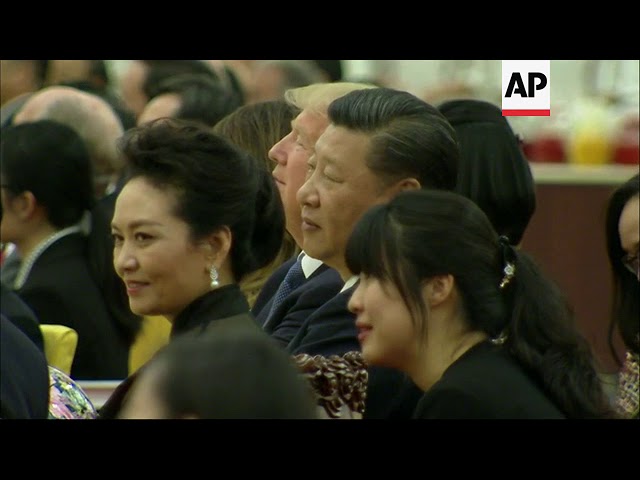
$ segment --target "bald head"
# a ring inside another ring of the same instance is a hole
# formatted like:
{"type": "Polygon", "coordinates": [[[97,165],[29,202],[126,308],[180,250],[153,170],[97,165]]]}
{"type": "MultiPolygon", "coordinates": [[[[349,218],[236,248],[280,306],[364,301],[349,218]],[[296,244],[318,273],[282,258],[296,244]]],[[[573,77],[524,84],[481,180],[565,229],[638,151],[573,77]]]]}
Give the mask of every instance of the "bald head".
{"type": "Polygon", "coordinates": [[[121,169],[123,164],[116,145],[117,139],[123,135],[123,127],[118,117],[109,104],[98,96],[69,87],[53,86],[41,90],[33,95],[16,115],[13,124],[25,123],[45,119],[56,121],[73,129],[84,141],[90,154],[96,179],[96,186],[99,190],[112,180],[112,176],[116,175],[121,169]]]}

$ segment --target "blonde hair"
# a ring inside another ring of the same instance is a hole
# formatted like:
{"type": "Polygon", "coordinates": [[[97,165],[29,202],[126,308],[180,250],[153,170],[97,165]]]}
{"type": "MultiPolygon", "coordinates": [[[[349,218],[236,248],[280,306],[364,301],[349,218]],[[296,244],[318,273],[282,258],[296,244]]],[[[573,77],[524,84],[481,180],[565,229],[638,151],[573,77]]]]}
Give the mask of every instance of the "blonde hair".
{"type": "Polygon", "coordinates": [[[326,117],[329,105],[335,100],[353,91],[374,88],[378,87],[372,84],[351,82],[333,82],[331,83],[317,83],[302,87],[286,90],[284,97],[286,102],[301,110],[310,110],[317,114],[326,117]]]}

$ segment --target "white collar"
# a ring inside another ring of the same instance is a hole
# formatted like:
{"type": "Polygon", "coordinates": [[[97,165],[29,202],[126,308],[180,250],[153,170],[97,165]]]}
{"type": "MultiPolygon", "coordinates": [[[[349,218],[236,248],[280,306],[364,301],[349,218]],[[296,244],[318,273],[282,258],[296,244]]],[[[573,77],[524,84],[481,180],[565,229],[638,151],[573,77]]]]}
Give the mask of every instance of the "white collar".
{"type": "Polygon", "coordinates": [[[350,288],[358,281],[359,277],[358,275],[354,275],[347,280],[339,293],[341,293],[345,291],[350,288]]]}
{"type": "Polygon", "coordinates": [[[301,252],[298,258],[302,257],[301,262],[301,266],[306,279],[307,279],[324,263],[317,259],[311,257],[303,252],[301,252]]]}

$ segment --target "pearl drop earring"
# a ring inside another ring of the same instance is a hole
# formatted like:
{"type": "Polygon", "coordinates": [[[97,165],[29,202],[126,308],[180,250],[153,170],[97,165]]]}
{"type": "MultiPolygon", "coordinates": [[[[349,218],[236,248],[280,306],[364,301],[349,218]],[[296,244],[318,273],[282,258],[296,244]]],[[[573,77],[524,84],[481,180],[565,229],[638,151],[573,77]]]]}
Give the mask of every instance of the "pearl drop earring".
{"type": "Polygon", "coordinates": [[[213,264],[210,269],[210,277],[211,281],[210,286],[212,290],[217,288],[219,287],[219,283],[218,278],[219,277],[218,272],[215,266],[213,264]]]}

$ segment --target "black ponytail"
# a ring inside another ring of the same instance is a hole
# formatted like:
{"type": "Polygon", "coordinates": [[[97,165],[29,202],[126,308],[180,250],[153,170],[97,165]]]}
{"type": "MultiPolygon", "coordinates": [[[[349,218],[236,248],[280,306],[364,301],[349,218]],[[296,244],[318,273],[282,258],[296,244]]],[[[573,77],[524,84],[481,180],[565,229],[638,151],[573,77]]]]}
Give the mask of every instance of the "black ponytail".
{"type": "Polygon", "coordinates": [[[564,412],[571,418],[604,418],[613,416],[609,403],[603,392],[591,348],[576,326],[572,310],[565,297],[556,284],[544,276],[532,258],[523,252],[513,249],[514,276],[505,288],[506,297],[513,304],[506,309],[512,313],[505,332],[506,336],[505,346],[530,372],[564,412]]]}
{"type": "Polygon", "coordinates": [[[439,275],[451,274],[455,279],[470,330],[484,333],[513,356],[565,414],[569,418],[605,418],[615,416],[601,385],[591,348],[575,324],[572,310],[559,288],[546,277],[527,254],[511,246],[508,238],[498,236],[487,217],[476,204],[461,195],[450,192],[426,189],[400,193],[390,203],[371,208],[357,224],[347,245],[346,260],[350,271],[390,280],[396,286],[410,311],[416,328],[424,333],[427,313],[422,292],[424,280],[439,275]]]}

